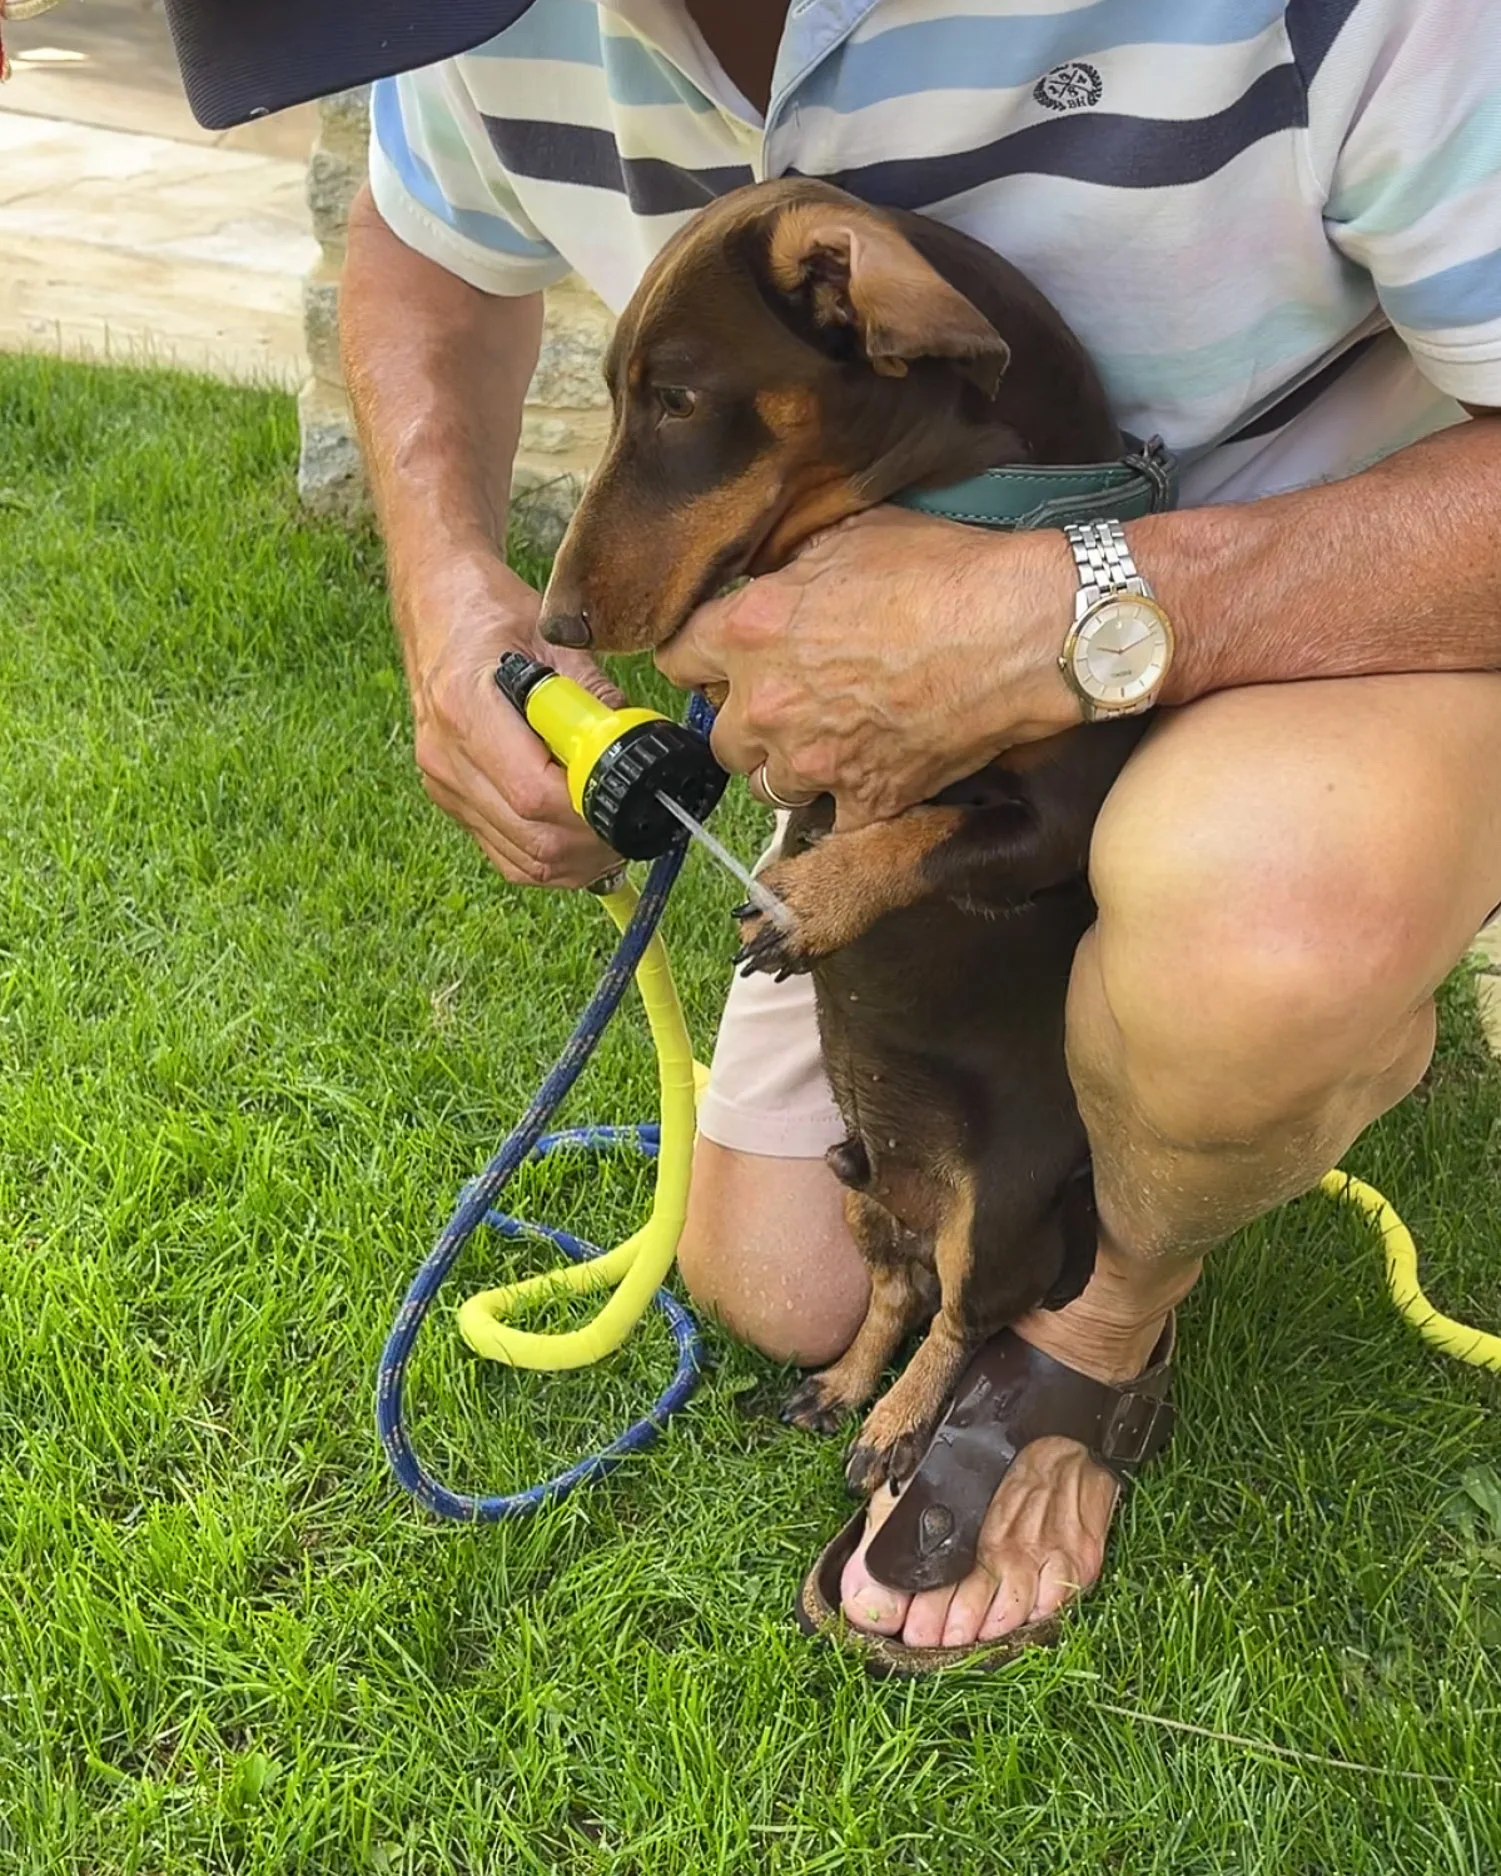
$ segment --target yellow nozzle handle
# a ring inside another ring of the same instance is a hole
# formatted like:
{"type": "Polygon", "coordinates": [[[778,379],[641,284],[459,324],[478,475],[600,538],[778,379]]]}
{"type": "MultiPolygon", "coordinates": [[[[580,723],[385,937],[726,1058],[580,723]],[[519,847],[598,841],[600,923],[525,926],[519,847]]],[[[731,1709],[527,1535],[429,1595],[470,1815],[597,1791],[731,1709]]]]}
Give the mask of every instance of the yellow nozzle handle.
{"type": "Polygon", "coordinates": [[[585,788],[595,767],[626,731],[644,723],[667,721],[660,712],[638,707],[611,708],[577,682],[558,672],[537,681],[526,698],[523,711],[529,724],[565,770],[570,799],[576,811],[582,815],[585,788]]]}

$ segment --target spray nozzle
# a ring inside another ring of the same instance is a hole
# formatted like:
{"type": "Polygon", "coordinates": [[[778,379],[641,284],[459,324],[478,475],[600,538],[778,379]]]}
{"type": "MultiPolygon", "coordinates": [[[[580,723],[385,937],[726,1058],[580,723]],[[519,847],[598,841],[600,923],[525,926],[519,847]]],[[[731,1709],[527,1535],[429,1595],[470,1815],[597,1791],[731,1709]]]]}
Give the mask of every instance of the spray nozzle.
{"type": "Polygon", "coordinates": [[[504,652],[495,670],[495,682],[565,768],[572,804],[597,835],[627,859],[652,859],[667,850],[680,826],[658,795],[666,795],[697,820],[704,819],[720,799],[728,780],[702,734],[657,712],[634,707],[613,709],[573,680],[521,652],[504,652]]]}

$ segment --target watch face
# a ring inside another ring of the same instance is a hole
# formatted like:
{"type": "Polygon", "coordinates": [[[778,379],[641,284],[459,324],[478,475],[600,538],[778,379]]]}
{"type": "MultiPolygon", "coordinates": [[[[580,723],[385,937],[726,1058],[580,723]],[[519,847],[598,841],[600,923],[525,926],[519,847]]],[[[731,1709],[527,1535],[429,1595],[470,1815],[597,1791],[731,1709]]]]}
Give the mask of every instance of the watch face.
{"type": "Polygon", "coordinates": [[[1107,709],[1129,707],[1150,696],[1166,671],[1172,649],[1170,632],[1165,615],[1152,600],[1132,594],[1117,594],[1100,602],[1078,627],[1069,660],[1077,685],[1091,701],[1107,709]]]}

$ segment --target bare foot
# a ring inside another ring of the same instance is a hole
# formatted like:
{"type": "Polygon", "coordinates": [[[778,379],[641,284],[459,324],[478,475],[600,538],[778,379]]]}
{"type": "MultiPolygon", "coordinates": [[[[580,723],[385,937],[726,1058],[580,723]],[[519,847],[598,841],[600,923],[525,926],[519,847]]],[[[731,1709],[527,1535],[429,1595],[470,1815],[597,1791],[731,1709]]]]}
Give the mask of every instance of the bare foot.
{"type": "Polygon", "coordinates": [[[845,1612],[854,1625],[884,1635],[898,1635],[910,1646],[967,1646],[979,1640],[988,1641],[1054,1614],[1066,1601],[1095,1582],[1101,1570],[1106,1535],[1119,1487],[1074,1441],[1049,1439],[1032,1442],[1018,1457],[996,1495],[981,1531],[975,1569],[957,1585],[907,1595],[879,1583],[864,1569],[865,1546],[895,1502],[889,1487],[881,1487],[871,1500],[865,1539],[845,1568],[841,1593],[845,1612]]]}
{"type": "MultiPolygon", "coordinates": [[[[1061,1438],[1046,1438],[1024,1447],[998,1489],[981,1530],[975,1569],[959,1584],[909,1595],[881,1584],[865,1569],[865,1547],[896,1501],[885,1486],[872,1496],[865,1538],[846,1566],[841,1585],[843,1610],[855,1627],[901,1639],[910,1646],[966,1646],[1000,1637],[1052,1615],[1098,1579],[1119,1487],[1113,1476],[1091,1459],[1083,1445],[1061,1438]]],[[[1167,1313],[1161,1290],[1155,1281],[1149,1316],[1132,1306],[1141,1299],[1122,1295],[1122,1275],[1104,1255],[1085,1293],[1061,1312],[1037,1312],[1014,1325],[1018,1335],[1080,1371],[1113,1383],[1136,1377],[1146,1368],[1167,1313]]],[[[1198,1274],[1196,1265],[1172,1272],[1173,1304],[1198,1274]]],[[[1124,1284],[1133,1289],[1140,1273],[1131,1272],[1124,1284]]]]}

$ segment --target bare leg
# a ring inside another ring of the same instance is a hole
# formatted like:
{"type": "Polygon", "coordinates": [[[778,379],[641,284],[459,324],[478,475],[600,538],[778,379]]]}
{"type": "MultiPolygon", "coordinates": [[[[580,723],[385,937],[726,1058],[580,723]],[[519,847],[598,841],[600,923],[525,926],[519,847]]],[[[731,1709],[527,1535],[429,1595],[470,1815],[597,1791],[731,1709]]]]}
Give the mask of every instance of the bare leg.
{"type": "Polygon", "coordinates": [[[844,1190],[822,1158],[784,1158],[736,1151],[701,1136],[696,1145],[687,1221],[679,1249],[679,1270],[695,1301],[736,1335],[776,1359],[821,1367],[848,1349],[866,1313],[870,1287],[866,1268],[844,1218],[844,1190]]]}
{"type": "MultiPolygon", "coordinates": [[[[1404,1097],[1425,1071],[1434,1035],[1432,995],[1501,895],[1500,676],[1421,676],[1273,686],[1215,696],[1169,716],[1128,765],[1098,824],[1091,863],[1101,916],[1077,955],[1068,1011],[1070,1066],[1091,1140],[1102,1225],[1101,1257],[1087,1290],[1064,1310],[1023,1319],[1019,1332],[1063,1361],[1112,1382],[1141,1372],[1167,1312],[1191,1287],[1209,1247],[1270,1207],[1311,1187],[1373,1119],[1404,1097]]],[[[857,1555],[845,1574],[845,1606],[852,1620],[917,1644],[985,1639],[1049,1614],[1099,1575],[1116,1486],[1078,1446],[1056,1439],[1028,1447],[992,1501],[975,1572],[958,1587],[906,1597],[873,1582],[857,1555]]]]}

